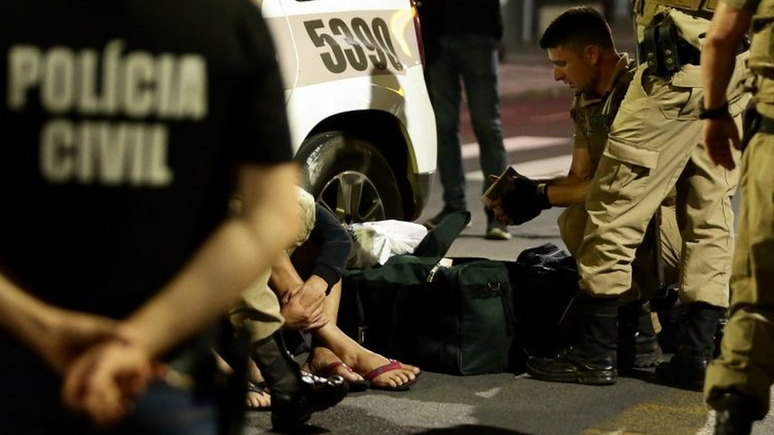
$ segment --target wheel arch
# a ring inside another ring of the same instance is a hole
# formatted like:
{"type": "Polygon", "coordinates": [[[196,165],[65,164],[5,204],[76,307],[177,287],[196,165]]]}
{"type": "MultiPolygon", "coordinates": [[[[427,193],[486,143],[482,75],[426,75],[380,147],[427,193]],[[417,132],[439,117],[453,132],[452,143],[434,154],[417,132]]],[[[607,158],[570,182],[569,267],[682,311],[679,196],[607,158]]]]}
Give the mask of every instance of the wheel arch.
{"type": "MultiPolygon", "coordinates": [[[[400,120],[390,113],[377,110],[362,110],[336,114],[318,123],[308,134],[307,139],[322,133],[338,131],[360,137],[372,143],[386,160],[394,175],[401,195],[404,218],[411,221],[416,218],[424,205],[424,199],[418,197],[417,179],[414,168],[415,165],[411,141],[400,120]]],[[[296,155],[305,155],[310,151],[305,147],[315,146],[305,141],[296,155]]]]}

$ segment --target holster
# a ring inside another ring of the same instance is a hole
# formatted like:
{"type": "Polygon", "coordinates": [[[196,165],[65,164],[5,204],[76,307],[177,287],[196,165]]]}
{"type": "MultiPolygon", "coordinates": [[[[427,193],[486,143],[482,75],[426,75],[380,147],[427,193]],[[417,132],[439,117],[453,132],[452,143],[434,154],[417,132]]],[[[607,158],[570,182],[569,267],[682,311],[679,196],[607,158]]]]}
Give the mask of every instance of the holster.
{"type": "Polygon", "coordinates": [[[644,28],[644,39],[640,49],[642,63],[647,63],[649,73],[658,76],[668,76],[678,72],[683,65],[690,64],[698,65],[700,61],[700,51],[679,36],[676,25],[670,21],[664,21],[644,28]]]}

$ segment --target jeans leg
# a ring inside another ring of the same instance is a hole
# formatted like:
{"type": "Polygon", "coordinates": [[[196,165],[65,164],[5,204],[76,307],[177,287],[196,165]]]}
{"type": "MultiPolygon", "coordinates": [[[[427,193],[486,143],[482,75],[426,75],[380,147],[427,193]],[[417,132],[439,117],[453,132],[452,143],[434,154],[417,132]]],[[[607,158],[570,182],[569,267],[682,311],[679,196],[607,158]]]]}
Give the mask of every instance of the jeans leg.
{"type": "Polygon", "coordinates": [[[459,133],[459,124],[461,93],[460,79],[452,47],[444,45],[441,53],[436,60],[427,67],[428,89],[435,114],[438,140],[438,169],[443,190],[443,198],[446,206],[461,209],[466,208],[465,191],[465,181],[462,163],[461,147],[459,133]]]}
{"type": "Polygon", "coordinates": [[[47,368],[33,362],[29,368],[21,367],[17,364],[8,364],[0,363],[0,383],[3,387],[0,391],[0,434],[26,435],[91,435],[91,425],[86,418],[64,409],[60,401],[61,379],[47,368]]]}
{"type": "Polygon", "coordinates": [[[174,388],[163,382],[156,382],[148,390],[137,402],[133,413],[113,432],[107,432],[111,435],[218,435],[217,407],[213,399],[190,391],[174,388]]]}
{"type": "Polygon", "coordinates": [[[503,142],[500,113],[498,77],[498,63],[496,49],[496,42],[494,38],[476,35],[465,36],[465,43],[458,49],[457,53],[469,108],[473,129],[480,148],[480,164],[484,177],[483,193],[491,184],[487,179],[488,174],[499,175],[505,170],[507,163],[507,157],[503,142]]]}

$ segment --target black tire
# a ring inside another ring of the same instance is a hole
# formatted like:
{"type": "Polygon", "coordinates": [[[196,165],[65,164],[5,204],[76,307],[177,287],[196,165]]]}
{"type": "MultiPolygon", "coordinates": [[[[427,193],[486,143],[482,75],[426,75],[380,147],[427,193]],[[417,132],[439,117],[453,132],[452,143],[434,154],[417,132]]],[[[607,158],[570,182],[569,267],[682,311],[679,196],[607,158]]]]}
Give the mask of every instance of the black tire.
{"type": "Polygon", "coordinates": [[[394,173],[386,160],[375,146],[365,139],[340,132],[329,132],[316,135],[307,139],[295,158],[301,163],[304,176],[304,187],[320,202],[337,215],[340,221],[347,224],[351,223],[389,219],[400,219],[404,218],[401,197],[394,173]]]}

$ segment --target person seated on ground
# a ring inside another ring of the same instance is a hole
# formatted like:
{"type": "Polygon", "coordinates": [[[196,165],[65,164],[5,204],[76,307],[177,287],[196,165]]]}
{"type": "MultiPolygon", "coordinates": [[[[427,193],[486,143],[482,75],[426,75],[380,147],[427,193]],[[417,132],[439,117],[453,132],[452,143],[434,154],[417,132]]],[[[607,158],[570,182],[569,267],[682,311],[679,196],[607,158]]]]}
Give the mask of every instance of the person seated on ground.
{"type": "MultiPolygon", "coordinates": [[[[558,219],[561,238],[570,253],[575,257],[581,244],[589,216],[585,204],[590,184],[606,146],[609,129],[632,79],[636,66],[625,53],[617,53],[609,27],[600,14],[590,7],[580,6],[568,9],[549,25],[540,41],[540,47],[547,50],[548,57],[554,65],[554,79],[568,84],[575,93],[571,111],[574,127],[573,150],[569,174],[551,179],[534,180],[518,175],[513,179],[509,188],[501,197],[494,200],[490,206],[498,220],[508,225],[520,225],[533,219],[544,210],[555,206],[566,207],[558,219]]],[[[646,297],[652,296],[659,286],[655,279],[656,262],[653,253],[654,243],[660,243],[665,282],[676,282],[681,242],[675,214],[675,196],[670,194],[660,207],[660,241],[646,239],[639,247],[633,267],[633,287],[622,299],[619,311],[619,367],[624,368],[655,366],[662,358],[646,297]]]]}
{"type": "MultiPolygon", "coordinates": [[[[248,371],[247,375],[239,374],[242,378],[254,379],[258,377],[256,370],[260,369],[261,388],[251,385],[247,393],[247,409],[264,406],[269,409],[269,398],[264,389],[271,391],[271,419],[273,429],[279,431],[293,431],[308,420],[313,412],[324,410],[340,402],[347,394],[349,390],[347,382],[340,376],[334,375],[324,378],[304,373],[301,368],[291,357],[286,347],[280,330],[285,321],[280,312],[280,305],[276,295],[268,286],[270,271],[266,270],[242,295],[241,300],[229,312],[229,320],[235,331],[236,339],[249,342],[248,352],[252,362],[247,366],[248,371]]],[[[238,352],[229,352],[218,349],[225,362],[236,370],[244,366],[246,361],[235,360],[243,355],[238,352]]],[[[235,200],[232,204],[234,209],[239,209],[239,201],[235,200]]]]}
{"type": "MultiPolygon", "coordinates": [[[[408,389],[420,372],[419,368],[390,359],[366,349],[343,332],[336,324],[341,294],[341,279],[351,248],[351,241],[346,231],[335,216],[324,207],[316,204],[310,194],[299,188],[299,200],[305,228],[300,232],[294,253],[283,255],[273,264],[268,284],[280,300],[282,316],[285,320],[283,328],[289,336],[299,331],[308,333],[312,341],[311,349],[304,368],[309,373],[323,377],[341,375],[348,383],[352,391],[361,391],[368,388],[399,391],[408,389]]],[[[248,396],[248,406],[252,408],[267,409],[271,402],[261,387],[261,378],[254,371],[250,381],[259,388],[251,387],[248,396]]],[[[240,310],[250,309],[248,303],[242,303],[240,310]]]]}

